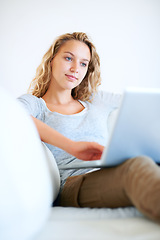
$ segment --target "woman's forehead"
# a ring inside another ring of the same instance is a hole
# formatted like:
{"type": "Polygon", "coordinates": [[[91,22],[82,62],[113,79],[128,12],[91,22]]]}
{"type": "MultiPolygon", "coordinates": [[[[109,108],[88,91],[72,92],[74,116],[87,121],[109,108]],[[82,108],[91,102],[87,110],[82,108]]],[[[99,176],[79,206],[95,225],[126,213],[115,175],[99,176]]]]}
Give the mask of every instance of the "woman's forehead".
{"type": "Polygon", "coordinates": [[[83,42],[76,40],[69,40],[65,42],[60,48],[58,52],[61,53],[71,53],[76,56],[78,56],[83,59],[87,59],[89,61],[91,56],[89,47],[83,42]]]}

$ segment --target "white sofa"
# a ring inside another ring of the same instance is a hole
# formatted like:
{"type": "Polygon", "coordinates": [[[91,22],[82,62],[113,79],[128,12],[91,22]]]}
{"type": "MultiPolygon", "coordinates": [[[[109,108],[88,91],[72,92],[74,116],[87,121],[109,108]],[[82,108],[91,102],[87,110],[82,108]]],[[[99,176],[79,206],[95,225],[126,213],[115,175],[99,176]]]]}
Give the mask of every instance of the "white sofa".
{"type": "Polygon", "coordinates": [[[57,198],[60,184],[60,178],[57,166],[53,156],[49,150],[40,140],[36,129],[31,119],[17,101],[9,96],[5,90],[0,88],[0,108],[1,112],[0,123],[0,177],[0,240],[25,240],[80,239],[109,239],[118,240],[123,239],[160,240],[160,225],[146,218],[142,215],[134,208],[102,209],[76,208],[51,207],[52,201],[57,198]]]}

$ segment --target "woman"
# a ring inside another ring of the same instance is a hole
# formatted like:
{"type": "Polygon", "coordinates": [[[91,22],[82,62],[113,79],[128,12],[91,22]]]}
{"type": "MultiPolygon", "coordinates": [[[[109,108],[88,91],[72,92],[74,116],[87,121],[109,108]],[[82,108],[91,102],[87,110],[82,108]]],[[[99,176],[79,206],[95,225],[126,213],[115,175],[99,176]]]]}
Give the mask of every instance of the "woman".
{"type": "MultiPolygon", "coordinates": [[[[108,138],[108,128],[107,123],[111,112],[118,107],[121,96],[102,92],[96,92],[101,82],[100,73],[100,62],[99,57],[94,46],[85,33],[77,32],[78,33],[66,34],[58,37],[44,56],[30,87],[31,94],[26,94],[19,99],[24,105],[33,119],[38,130],[41,140],[45,142],[52,152],[57,162],[58,166],[65,163],[66,164],[72,161],[78,161],[78,159],[89,160],[101,159],[100,158],[108,138]]],[[[72,170],[60,170],[61,180],[60,201],[59,205],[66,206],[89,207],[114,207],[135,206],[143,213],[147,216],[157,221],[160,221],[160,169],[152,160],[144,156],[131,159],[116,167],[107,169],[95,170],[88,169],[72,170]]]]}

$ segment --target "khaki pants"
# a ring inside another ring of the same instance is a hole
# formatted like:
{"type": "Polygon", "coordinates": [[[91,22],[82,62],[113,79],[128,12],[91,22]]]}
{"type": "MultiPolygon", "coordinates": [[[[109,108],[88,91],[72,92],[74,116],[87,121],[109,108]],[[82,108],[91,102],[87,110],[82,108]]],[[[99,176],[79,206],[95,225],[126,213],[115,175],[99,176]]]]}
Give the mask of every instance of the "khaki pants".
{"type": "Polygon", "coordinates": [[[69,177],[66,182],[60,196],[60,206],[86,207],[99,207],[97,208],[105,207],[112,208],[130,206],[134,206],[145,215],[154,220],[160,222],[160,167],[155,164],[153,160],[144,156],[133,158],[116,167],[102,169],[89,173],[77,176],[69,177]]]}

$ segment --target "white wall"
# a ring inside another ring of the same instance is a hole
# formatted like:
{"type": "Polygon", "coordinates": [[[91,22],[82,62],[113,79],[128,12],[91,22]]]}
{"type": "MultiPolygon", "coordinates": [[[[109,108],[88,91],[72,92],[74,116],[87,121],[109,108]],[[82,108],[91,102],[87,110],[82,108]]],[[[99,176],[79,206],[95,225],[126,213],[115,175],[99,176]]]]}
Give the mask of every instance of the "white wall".
{"type": "Polygon", "coordinates": [[[83,31],[90,35],[94,43],[101,58],[102,88],[106,90],[116,90],[120,91],[127,86],[154,87],[160,87],[160,1],[158,0],[58,0],[0,0],[0,31],[1,35],[0,42],[0,84],[4,87],[16,97],[26,92],[27,89],[44,54],[48,49],[56,36],[63,33],[75,31],[83,31]]]}

